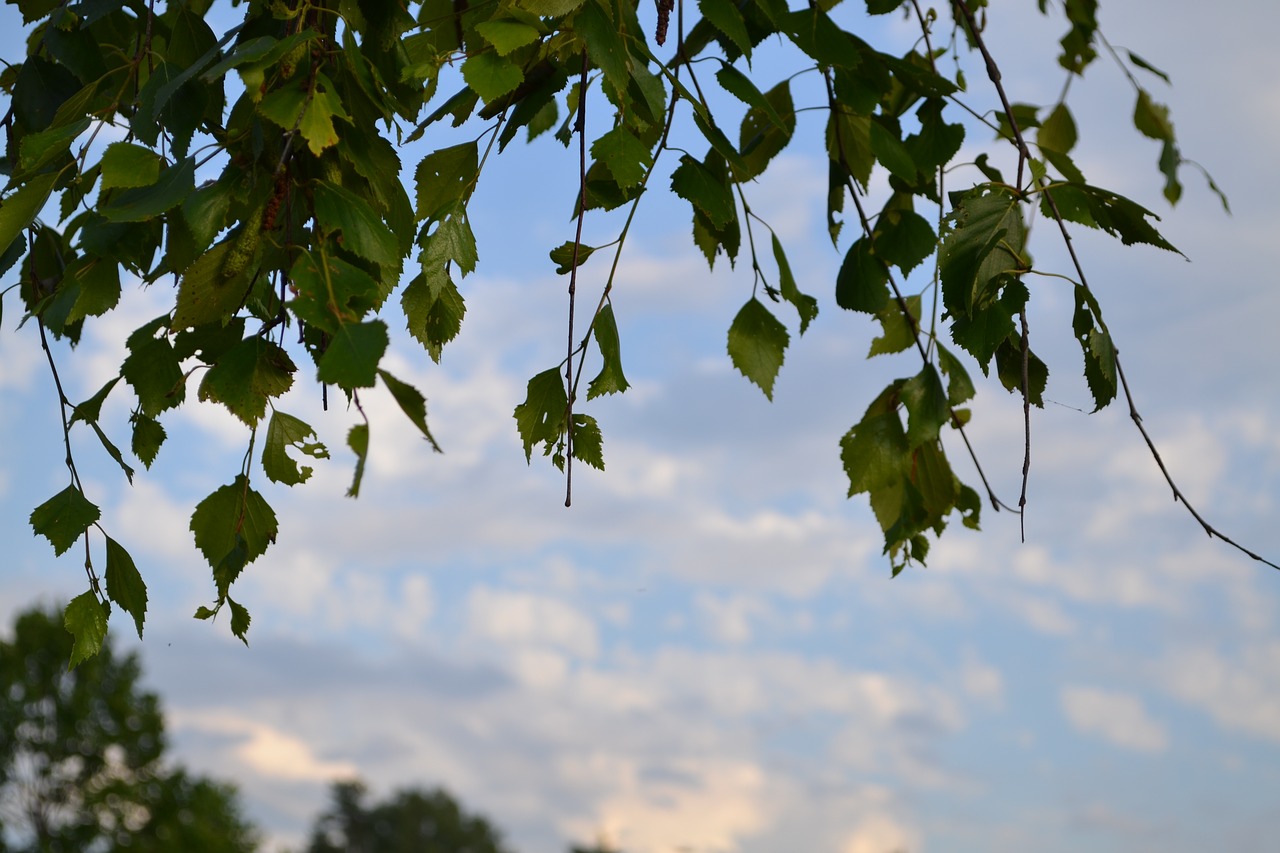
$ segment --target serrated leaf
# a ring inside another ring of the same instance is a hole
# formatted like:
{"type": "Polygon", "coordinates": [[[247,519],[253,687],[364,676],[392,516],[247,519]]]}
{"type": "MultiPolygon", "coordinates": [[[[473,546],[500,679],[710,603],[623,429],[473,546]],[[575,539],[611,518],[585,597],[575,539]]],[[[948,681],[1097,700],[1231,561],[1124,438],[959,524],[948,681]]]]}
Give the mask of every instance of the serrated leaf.
{"type": "Polygon", "coordinates": [[[74,484],[69,486],[36,508],[31,514],[29,520],[35,534],[43,536],[54,546],[55,554],[60,555],[67,551],[100,517],[100,509],[88,500],[74,484]]]}
{"type": "Polygon", "coordinates": [[[248,426],[255,427],[266,411],[268,399],[282,395],[291,387],[296,367],[285,350],[273,342],[255,335],[245,339],[222,355],[206,374],[199,388],[198,396],[201,401],[211,400],[222,404],[236,417],[248,426]]]}
{"type": "Polygon", "coordinates": [[[133,560],[126,550],[110,537],[106,537],[106,557],[105,580],[108,597],[117,604],[134,619],[139,639],[142,638],[146,610],[148,601],[146,585],[133,560]]]}
{"type": "Polygon", "coordinates": [[[605,304],[595,318],[593,329],[593,334],[602,357],[603,363],[600,373],[589,383],[587,398],[589,400],[607,394],[623,392],[630,386],[624,375],[621,358],[619,336],[611,304],[605,304]]]}
{"type": "Polygon", "coordinates": [[[210,566],[214,568],[219,597],[225,597],[227,589],[244,566],[260,557],[275,540],[278,530],[278,523],[274,512],[260,494],[251,488],[246,477],[240,473],[232,483],[221,487],[202,500],[195,509],[189,524],[196,545],[210,566]]]}
{"type": "Polygon", "coordinates": [[[743,307],[734,318],[728,333],[728,353],[733,363],[745,377],[760,387],[767,398],[771,400],[775,379],[783,363],[785,350],[789,342],[789,335],[784,325],[761,303],[753,297],[743,307]]]}
{"type": "Polygon", "coordinates": [[[443,452],[431,433],[426,420],[426,401],[420,391],[410,384],[401,381],[385,370],[378,370],[378,374],[408,419],[414,424],[437,453],[443,452]]]}
{"type": "Polygon", "coordinates": [[[750,107],[759,110],[764,117],[778,129],[786,131],[789,136],[795,121],[788,125],[770,101],[748,77],[731,64],[725,64],[716,74],[717,81],[728,92],[750,107]]]}
{"type": "Polygon", "coordinates": [[[201,604],[197,609],[193,615],[193,618],[201,620],[208,620],[215,617],[217,611],[201,604]]]}
{"type": "Polygon", "coordinates": [[[316,219],[324,229],[342,231],[342,246],[357,255],[387,268],[399,269],[401,257],[399,242],[380,217],[364,199],[341,187],[328,183],[320,183],[315,186],[314,195],[316,219]]]}
{"type": "Polygon", "coordinates": [[[602,435],[597,421],[589,415],[575,413],[573,417],[573,458],[601,471],[605,469],[602,447],[602,435]]]}
{"type": "Polygon", "coordinates": [[[440,221],[434,231],[424,240],[423,267],[438,266],[442,267],[451,262],[456,264],[463,275],[471,273],[478,263],[478,257],[475,238],[465,208],[458,207],[440,221]]]}
{"type": "Polygon", "coordinates": [[[353,473],[353,480],[347,492],[347,497],[357,498],[364,473],[368,453],[369,431],[367,424],[356,424],[348,432],[347,444],[355,454],[357,458],[353,473]]]}
{"type": "Polygon", "coordinates": [[[699,0],[698,6],[704,17],[729,39],[744,56],[750,58],[752,48],[751,39],[742,13],[732,0],[699,0]]]}
{"type": "Polygon", "coordinates": [[[101,174],[100,189],[105,190],[115,188],[130,188],[147,186],[156,183],[159,177],[162,160],[158,154],[149,148],[126,142],[116,142],[107,146],[101,160],[101,174]]]}
{"type": "Polygon", "coordinates": [[[304,455],[317,459],[326,459],[330,457],[327,448],[317,441],[309,441],[317,436],[312,427],[300,419],[274,409],[266,433],[261,459],[264,472],[271,481],[291,486],[302,483],[309,479],[313,472],[311,467],[298,465],[288,454],[289,447],[304,455]]]}
{"type": "Polygon", "coordinates": [[[75,597],[68,603],[64,615],[64,626],[74,639],[68,669],[72,669],[80,663],[96,655],[100,652],[106,636],[109,614],[109,605],[99,601],[92,591],[87,591],[75,597]]]}
{"type": "Polygon", "coordinates": [[[474,187],[478,171],[478,147],[475,141],[436,150],[424,158],[418,165],[415,172],[415,182],[417,190],[417,205],[416,216],[419,221],[429,219],[458,203],[465,203],[474,187]]]}
{"type": "Polygon", "coordinates": [[[623,125],[617,125],[593,142],[591,146],[591,154],[599,162],[603,163],[620,187],[628,188],[639,184],[653,161],[649,148],[623,125]]]}
{"type": "Polygon", "coordinates": [[[333,335],[342,324],[357,322],[368,312],[375,309],[381,300],[378,283],[365,270],[338,257],[322,253],[300,254],[290,272],[291,285],[296,289],[296,299],[289,304],[299,319],[333,335]]]}
{"type": "Polygon", "coordinates": [[[557,368],[551,368],[529,379],[525,401],[515,407],[513,416],[517,422],[517,428],[523,443],[527,462],[531,460],[532,449],[535,444],[543,443],[548,454],[563,433],[567,407],[567,396],[562,377],[557,368]]]}
{"type": "Polygon", "coordinates": [[[122,377],[118,375],[107,382],[90,398],[74,407],[69,423],[73,426],[76,422],[93,423],[99,419],[101,407],[107,397],[122,377]]]}
{"type": "Polygon", "coordinates": [[[226,602],[231,611],[230,627],[233,634],[248,647],[246,634],[250,626],[251,618],[248,610],[228,596],[226,602]]]}
{"type": "Polygon", "coordinates": [[[575,31],[585,44],[592,63],[602,71],[606,81],[618,96],[624,99],[631,79],[630,67],[631,62],[623,35],[615,25],[607,8],[601,0],[587,0],[578,10],[573,20],[575,31]]]}
{"type": "Polygon", "coordinates": [[[149,469],[166,437],[166,433],[162,425],[157,420],[140,413],[136,413],[130,417],[133,427],[131,445],[132,453],[149,469]]]}
{"type": "Polygon", "coordinates": [[[486,50],[472,55],[463,63],[461,73],[468,86],[487,103],[494,101],[516,89],[524,79],[524,73],[519,65],[493,51],[486,50]]]}
{"type": "Polygon", "coordinates": [[[423,274],[416,277],[402,293],[401,301],[410,333],[421,343],[435,362],[439,363],[443,347],[458,335],[466,310],[465,302],[453,281],[444,270],[433,270],[429,276],[425,270],[423,274]]]}
{"type": "Polygon", "coordinates": [[[1095,402],[1095,412],[1109,404],[1114,398],[1117,392],[1117,375],[1115,357],[1115,348],[1108,332],[1100,329],[1092,329],[1082,342],[1085,358],[1085,377],[1095,402]]]}
{"type": "Polygon", "coordinates": [[[909,455],[907,439],[898,414],[894,410],[885,411],[885,400],[897,389],[890,387],[874,402],[860,421],[840,441],[842,463],[850,482],[849,496],[860,493],[873,493],[900,484],[909,455]]]}
{"type": "Polygon", "coordinates": [[[953,316],[962,317],[970,313],[979,302],[993,300],[998,292],[1002,278],[1026,270],[1030,265],[1024,255],[1026,228],[1018,200],[1009,188],[995,185],[980,185],[962,195],[949,217],[951,226],[942,241],[939,251],[939,263],[944,305],[953,316]]]}
{"type": "Polygon", "coordinates": [[[70,324],[91,316],[101,316],[116,306],[121,294],[118,261],[84,255],[69,266],[64,275],[64,281],[74,283],[78,288],[78,292],[64,322],[70,324]]]}
{"type": "Polygon", "coordinates": [[[674,171],[671,178],[671,188],[678,195],[691,203],[717,228],[724,227],[736,217],[736,204],[730,186],[701,162],[686,153],[681,156],[680,164],[674,171]]]}
{"type": "MultiPolygon", "coordinates": [[[[1011,393],[1021,394],[1023,383],[1023,361],[1020,338],[1017,334],[1012,334],[996,349],[995,356],[998,377],[1005,388],[1011,393]]],[[[1048,374],[1047,365],[1032,351],[1028,348],[1026,360],[1026,393],[1028,401],[1033,405],[1043,408],[1043,393],[1047,386],[1048,374]]]]}
{"type": "Polygon", "coordinates": [[[378,365],[390,341],[386,324],[379,319],[363,323],[343,325],[333,337],[318,364],[318,380],[325,384],[334,384],[348,391],[358,388],[372,387],[375,383],[378,365]]]}

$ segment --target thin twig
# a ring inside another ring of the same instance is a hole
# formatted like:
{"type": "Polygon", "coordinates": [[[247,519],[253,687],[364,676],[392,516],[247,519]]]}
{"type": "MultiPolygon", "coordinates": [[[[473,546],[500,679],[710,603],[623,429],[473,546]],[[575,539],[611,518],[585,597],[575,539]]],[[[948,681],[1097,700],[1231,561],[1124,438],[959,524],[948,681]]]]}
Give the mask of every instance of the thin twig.
{"type": "Polygon", "coordinates": [[[1031,422],[1029,385],[1029,329],[1025,305],[1020,312],[1021,390],[1023,401],[1024,429],[1024,455],[1019,503],[1020,539],[1025,543],[1025,508],[1027,501],[1027,492],[1031,462],[1031,422]]]}
{"type": "MultiPolygon", "coordinates": [[[[1117,347],[1111,344],[1112,355],[1131,418],[1147,445],[1152,456],[1173,493],[1175,501],[1181,502],[1210,538],[1218,538],[1254,560],[1279,570],[1280,566],[1243,546],[1208,523],[1188,501],[1172,477],[1144,425],[1122,368],[1117,347]]],[[[1092,293],[1065,221],[1055,201],[1047,180],[1038,180],[1037,183],[1062,236],[1082,288],[1087,292],[1092,293]]],[[[972,12],[964,0],[953,0],[955,8],[960,11],[967,21],[975,43],[986,60],[989,76],[1007,110],[1008,101],[1001,82],[999,71],[975,25],[972,12]]],[[[1013,142],[1018,148],[1020,160],[1030,159],[1029,147],[1010,114],[1011,129],[1014,137],[1013,142]]],[[[1103,331],[1107,331],[1105,323],[1100,316],[1094,316],[1103,331]]]]}
{"type": "MultiPolygon", "coordinates": [[[[975,451],[966,434],[964,427],[953,406],[948,402],[948,411],[952,425],[960,432],[967,450],[994,509],[998,512],[1001,508],[1014,513],[1020,512],[1004,502],[996,495],[983,470],[975,451]]],[[[931,364],[928,352],[921,340],[921,332],[918,322],[911,312],[891,272],[886,269],[886,275],[898,306],[911,330],[916,348],[925,364],[931,364]]],[[[851,177],[846,163],[844,180],[854,203],[864,233],[869,240],[873,229],[861,203],[861,198],[851,177]]],[[[824,74],[824,80],[826,84],[830,111],[834,113],[839,109],[829,74],[824,74]]],[[[844,152],[838,120],[835,124],[836,146],[837,150],[844,152]]]]}
{"type": "Polygon", "coordinates": [[[573,410],[575,386],[573,366],[576,280],[587,199],[586,168],[587,151],[585,129],[589,59],[587,51],[583,49],[579,89],[578,114],[576,128],[579,138],[579,175],[580,179],[577,220],[568,287],[568,325],[565,373],[567,395],[566,412],[566,456],[565,460],[566,488],[565,507],[571,506],[572,496],[573,426],[573,410]]]}

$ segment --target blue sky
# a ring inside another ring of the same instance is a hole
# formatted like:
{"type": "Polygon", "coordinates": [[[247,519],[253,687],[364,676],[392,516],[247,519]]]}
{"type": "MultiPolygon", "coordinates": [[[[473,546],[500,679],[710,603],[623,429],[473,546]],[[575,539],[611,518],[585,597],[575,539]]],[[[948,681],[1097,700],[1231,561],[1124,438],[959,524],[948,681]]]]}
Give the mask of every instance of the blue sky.
{"type": "MultiPolygon", "coordinates": [[[[545,252],[572,236],[573,158],[549,139],[526,149],[515,143],[486,176],[471,206],[482,263],[462,284],[470,314],[438,367],[402,335],[394,344],[392,370],[423,388],[443,455],[432,454],[384,393],[367,395],[375,447],[359,501],[344,498],[352,460],[342,439],[357,416],[337,406],[322,414],[316,390],[302,383],[280,405],[312,423],[335,455],[304,488],[263,487],[281,519],[280,543],[246,573],[235,594],[255,616],[247,650],[221,625],[188,618],[212,593],[186,525],[193,505],[237,470],[247,436],[225,411],[192,403],[166,421],[172,439],[131,489],[108,465],[82,463],[109,530],[130,548],[152,587],[143,663],[167,710],[175,758],[236,782],[275,844],[298,843],[332,779],[359,773],[381,794],[400,784],[443,785],[496,820],[520,851],[547,853],[601,835],[632,853],[1140,850],[1264,849],[1280,816],[1280,638],[1275,573],[1206,538],[1170,495],[1121,407],[1092,416],[1065,319],[1070,296],[1048,279],[1034,284],[1032,332],[1052,370],[1046,409],[1036,413],[1026,544],[1013,517],[985,512],[982,533],[950,529],[925,568],[890,580],[878,530],[863,500],[846,501],[836,442],[886,380],[917,371],[909,356],[864,361],[872,324],[835,306],[831,287],[840,259],[824,235],[825,165],[807,148],[784,154],[749,199],[781,233],[802,288],[820,297],[822,313],[803,340],[793,341],[771,405],[728,364],[724,330],[752,288],[748,268],[708,270],[687,239],[687,207],[656,196],[642,211],[613,294],[631,392],[589,404],[604,429],[607,472],[576,468],[574,508],[564,509],[561,480],[547,464],[526,465],[511,415],[528,377],[557,363],[563,347],[564,289],[545,252]]],[[[1192,172],[1178,209],[1161,200],[1156,145],[1131,131],[1132,89],[1105,60],[1071,94],[1083,140],[1077,160],[1089,177],[1158,211],[1164,232],[1191,260],[1075,231],[1147,425],[1187,496],[1226,532],[1275,559],[1280,466],[1274,374],[1280,132],[1280,65],[1271,43],[1280,8],[1240,1],[1211,14],[1186,0],[1162,4],[1160,16],[1114,0],[1101,10],[1107,36],[1173,74],[1172,90],[1151,79],[1153,94],[1171,104],[1183,151],[1208,166],[1233,202],[1230,218],[1192,172]]],[[[82,569],[30,536],[29,510],[64,485],[57,412],[34,329],[21,328],[11,293],[0,340],[0,493],[0,623],[22,608],[81,592],[82,569]]],[[[1051,101],[1061,84],[1048,48],[1061,27],[997,2],[990,35],[1015,100],[1051,101]]],[[[58,362],[72,399],[86,398],[116,371],[126,333],[164,310],[158,291],[137,290],[58,362]]],[[[1019,403],[991,382],[981,386],[971,436],[998,493],[1016,500],[1022,443],[1019,403]]],[[[1040,266],[1061,268],[1061,250],[1040,222],[1032,249],[1040,266]]],[[[582,269],[585,292],[599,292],[605,265],[594,260],[582,269]]],[[[597,218],[587,242],[610,240],[617,223],[597,218]]],[[[117,400],[104,421],[125,435],[127,412],[117,400]]],[[[975,66],[970,68],[974,102],[992,103],[975,66]]],[[[876,27],[909,40],[905,24],[881,19],[876,27]]],[[[138,645],[121,622],[116,642],[138,645]]],[[[80,459],[101,456],[84,440],[80,459]]]]}

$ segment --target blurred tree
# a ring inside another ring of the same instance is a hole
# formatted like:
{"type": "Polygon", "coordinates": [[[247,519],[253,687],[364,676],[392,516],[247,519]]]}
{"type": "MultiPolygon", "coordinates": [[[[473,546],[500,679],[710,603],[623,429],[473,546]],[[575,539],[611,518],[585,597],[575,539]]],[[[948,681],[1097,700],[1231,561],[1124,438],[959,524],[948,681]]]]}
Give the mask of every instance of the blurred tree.
{"type": "Polygon", "coordinates": [[[307,853],[507,853],[498,829],[483,817],[466,813],[450,794],[438,788],[430,791],[404,789],[396,792],[387,800],[369,807],[363,804],[368,788],[358,780],[335,782],[331,790],[331,807],[317,819],[307,853]]]}
{"type": "Polygon", "coordinates": [[[257,848],[257,834],[242,816],[233,786],[198,777],[162,762],[165,742],[158,696],[139,687],[141,670],[136,654],[116,655],[109,641],[98,655],[69,671],[73,639],[61,623],[60,611],[35,610],[19,615],[11,641],[0,641],[0,851],[55,853],[113,853],[117,851],[207,851],[211,853],[239,853],[257,848]]]}

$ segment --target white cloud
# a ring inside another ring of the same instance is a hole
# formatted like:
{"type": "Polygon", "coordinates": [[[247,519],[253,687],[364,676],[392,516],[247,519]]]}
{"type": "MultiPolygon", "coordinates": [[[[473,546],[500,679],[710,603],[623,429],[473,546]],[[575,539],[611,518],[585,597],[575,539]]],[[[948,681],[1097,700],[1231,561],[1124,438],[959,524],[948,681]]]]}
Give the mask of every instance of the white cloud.
{"type": "Polygon", "coordinates": [[[1119,747],[1142,752],[1164,752],[1168,746],[1168,736],[1164,726],[1149,716],[1145,707],[1139,698],[1127,693],[1082,686],[1067,686],[1062,689],[1060,696],[1064,713],[1075,728],[1084,733],[1095,735],[1119,747]]]}
{"type": "Polygon", "coordinates": [[[353,763],[342,761],[325,761],[317,758],[309,745],[297,736],[244,716],[227,712],[180,710],[170,711],[169,720],[176,730],[193,730],[203,734],[230,737],[237,741],[232,752],[246,769],[273,779],[297,781],[324,781],[356,775],[357,769],[353,763]]]}
{"type": "Polygon", "coordinates": [[[842,847],[842,853],[904,853],[908,851],[919,853],[924,849],[919,834],[886,815],[876,815],[863,820],[854,831],[842,847]]]}
{"type": "Polygon", "coordinates": [[[598,650],[597,630],[593,621],[570,604],[552,597],[479,585],[469,595],[467,605],[468,625],[477,636],[506,645],[526,643],[536,646],[562,650],[582,659],[594,658],[598,650]]]}
{"type": "Polygon", "coordinates": [[[1227,657],[1211,647],[1186,647],[1173,649],[1159,667],[1162,683],[1172,695],[1206,712],[1220,725],[1227,729],[1280,742],[1280,640],[1273,638],[1238,649],[1227,657]]]}

